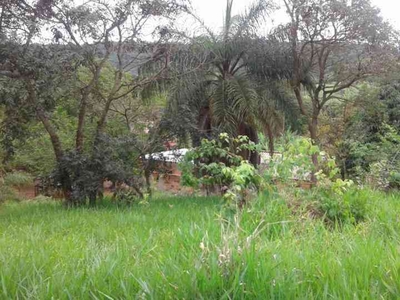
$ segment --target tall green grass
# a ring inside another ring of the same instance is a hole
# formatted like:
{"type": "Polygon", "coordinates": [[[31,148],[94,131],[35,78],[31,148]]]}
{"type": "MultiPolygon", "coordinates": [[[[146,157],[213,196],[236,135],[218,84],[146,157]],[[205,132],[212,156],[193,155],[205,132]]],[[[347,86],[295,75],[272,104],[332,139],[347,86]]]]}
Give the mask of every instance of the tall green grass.
{"type": "Polygon", "coordinates": [[[328,226],[321,220],[310,217],[306,211],[289,209],[286,200],[276,195],[264,196],[247,206],[240,215],[224,209],[220,200],[213,198],[169,198],[150,201],[149,205],[136,205],[124,209],[106,203],[95,209],[65,209],[61,204],[52,202],[34,202],[10,203],[0,206],[0,299],[235,299],[399,299],[400,292],[400,195],[388,195],[371,191],[368,203],[368,212],[365,221],[355,225],[347,224],[336,227],[328,226]]]}

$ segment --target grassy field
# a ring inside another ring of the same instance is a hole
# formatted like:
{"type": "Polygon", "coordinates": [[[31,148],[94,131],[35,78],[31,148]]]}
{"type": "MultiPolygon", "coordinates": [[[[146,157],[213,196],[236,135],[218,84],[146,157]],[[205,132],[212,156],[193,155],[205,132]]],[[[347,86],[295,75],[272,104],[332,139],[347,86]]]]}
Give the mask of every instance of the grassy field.
{"type": "Polygon", "coordinates": [[[278,196],[262,197],[248,206],[240,216],[224,210],[220,199],[206,198],[169,198],[150,201],[149,205],[135,205],[127,209],[105,204],[95,209],[65,209],[60,203],[41,201],[3,204],[0,208],[0,299],[289,299],[399,299],[400,292],[400,196],[369,192],[367,220],[356,225],[328,226],[318,219],[311,218],[307,212],[298,208],[295,213],[289,209],[287,203],[278,196]]]}

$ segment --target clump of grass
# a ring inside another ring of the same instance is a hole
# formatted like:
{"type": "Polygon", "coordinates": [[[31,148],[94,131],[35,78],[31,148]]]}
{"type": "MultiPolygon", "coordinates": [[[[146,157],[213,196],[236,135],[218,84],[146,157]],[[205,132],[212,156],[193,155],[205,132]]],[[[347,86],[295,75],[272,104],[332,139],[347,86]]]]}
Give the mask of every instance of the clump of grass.
{"type": "Polygon", "coordinates": [[[0,298],[65,299],[195,299],[199,298],[210,299],[359,299],[397,299],[400,294],[399,218],[400,196],[368,191],[368,210],[363,221],[358,223],[345,223],[339,228],[327,227],[323,220],[295,212],[287,204],[287,200],[276,194],[265,195],[254,201],[237,214],[226,212],[220,198],[168,198],[151,200],[145,205],[135,204],[127,208],[103,202],[97,209],[65,209],[59,202],[41,201],[4,204],[0,209],[0,298]]]}
{"type": "Polygon", "coordinates": [[[10,172],[12,173],[7,173],[4,177],[4,184],[11,187],[18,188],[22,188],[31,185],[32,183],[33,178],[29,174],[22,172],[10,172]]]}

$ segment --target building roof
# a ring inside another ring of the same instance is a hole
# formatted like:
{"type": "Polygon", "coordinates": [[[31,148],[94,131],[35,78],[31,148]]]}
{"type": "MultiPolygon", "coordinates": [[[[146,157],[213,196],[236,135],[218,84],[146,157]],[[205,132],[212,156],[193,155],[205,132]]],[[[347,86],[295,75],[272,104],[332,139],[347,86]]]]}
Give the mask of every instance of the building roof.
{"type": "Polygon", "coordinates": [[[171,162],[177,163],[181,161],[183,157],[189,150],[190,149],[182,148],[184,149],[179,149],[161,152],[156,153],[146,154],[145,157],[146,161],[151,159],[156,161],[171,162]]]}

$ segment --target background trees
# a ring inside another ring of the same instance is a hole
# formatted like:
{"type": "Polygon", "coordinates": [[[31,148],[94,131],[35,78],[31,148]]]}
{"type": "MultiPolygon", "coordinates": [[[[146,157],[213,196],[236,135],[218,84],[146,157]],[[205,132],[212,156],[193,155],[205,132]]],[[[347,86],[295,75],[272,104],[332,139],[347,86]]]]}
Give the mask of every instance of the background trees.
{"type": "MultiPolygon", "coordinates": [[[[211,139],[225,131],[232,137],[244,135],[257,144],[261,135],[267,136],[269,150],[273,155],[275,138],[289,128],[302,134],[307,130],[311,138],[329,152],[337,155],[342,167],[342,177],[355,176],[356,145],[363,142],[362,136],[373,138],[375,143],[388,145],[388,133],[393,147],[398,143],[393,136],[398,128],[398,81],[394,75],[387,76],[384,83],[378,76],[395,71],[397,66],[396,34],[367,0],[349,2],[337,0],[282,0],[281,4],[287,12],[290,23],[274,28],[270,35],[262,36],[259,29],[274,7],[268,1],[258,0],[241,16],[232,16],[233,0],[227,0],[224,25],[219,33],[202,25],[203,33],[185,34],[173,25],[180,14],[194,15],[184,0],[122,0],[109,3],[97,0],[78,4],[68,1],[3,1],[0,5],[0,86],[2,159],[6,170],[22,168],[37,175],[52,176],[60,183],[69,202],[74,205],[90,198],[93,203],[101,193],[103,180],[127,181],[139,191],[143,173],[149,182],[151,165],[140,159],[147,153],[162,150],[164,141],[176,140],[178,145],[197,146],[203,138],[211,139]],[[372,86],[378,93],[368,92],[367,86],[372,86]],[[378,128],[373,134],[368,128],[378,128]]],[[[241,155],[256,166],[259,155],[247,149],[241,155]]],[[[361,167],[368,172],[372,163],[361,167]]],[[[387,155],[397,156],[389,151],[387,155]]]]}
{"type": "MultiPolygon", "coordinates": [[[[367,0],[354,1],[350,4],[346,1],[339,1],[335,0],[321,1],[283,0],[286,10],[291,22],[276,31],[275,36],[290,49],[291,61],[290,82],[297,101],[300,112],[306,119],[310,136],[316,143],[318,139],[318,122],[321,111],[332,99],[344,99],[344,91],[353,86],[358,82],[374,75],[378,75],[387,72],[395,58],[394,54],[393,31],[388,24],[384,22],[379,15],[379,11],[367,0]],[[306,100],[310,101],[310,107],[307,106],[306,100]]],[[[313,160],[316,166],[318,161],[314,155],[313,160]]]]}
{"type": "Polygon", "coordinates": [[[171,1],[160,1],[154,2],[129,0],[108,4],[102,1],[93,1],[79,5],[65,1],[57,3],[38,1],[31,4],[15,5],[11,3],[4,3],[1,10],[11,17],[11,21],[2,23],[4,43],[2,43],[0,73],[4,78],[4,103],[10,107],[14,104],[9,101],[11,87],[18,91],[18,98],[25,109],[35,112],[36,120],[41,122],[50,138],[56,159],[58,180],[62,185],[66,197],[72,204],[88,197],[94,202],[104,179],[108,177],[106,169],[113,169],[107,166],[107,153],[101,152],[107,148],[106,125],[109,112],[114,103],[132,94],[162,75],[168,67],[169,52],[165,42],[169,37],[167,27],[160,28],[150,21],[155,17],[166,20],[165,25],[186,8],[183,2],[171,1]],[[65,99],[70,99],[75,110],[72,114],[76,117],[75,145],[69,149],[64,146],[53,118],[56,110],[65,104],[65,99]],[[45,33],[45,25],[49,26],[53,35],[55,44],[38,44],[33,41],[39,38],[45,33]],[[150,61],[163,61],[151,74],[139,74],[139,68],[150,61]],[[153,34],[154,41],[150,43],[143,40],[146,34],[153,34]],[[92,131],[86,122],[89,117],[95,124],[92,131]],[[15,10],[22,10],[22,17],[16,17],[15,10]],[[13,27],[14,22],[18,25],[17,29],[13,27]],[[19,39],[13,39],[16,34],[19,39]]]}

